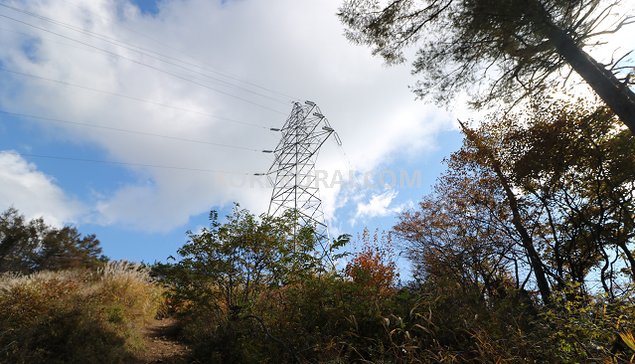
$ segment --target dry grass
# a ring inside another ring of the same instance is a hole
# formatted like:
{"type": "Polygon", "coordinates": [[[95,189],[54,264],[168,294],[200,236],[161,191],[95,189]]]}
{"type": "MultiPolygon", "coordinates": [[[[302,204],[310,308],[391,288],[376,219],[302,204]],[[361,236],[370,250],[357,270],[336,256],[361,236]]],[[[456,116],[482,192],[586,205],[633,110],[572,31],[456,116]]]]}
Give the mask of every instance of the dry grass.
{"type": "Polygon", "coordinates": [[[111,262],[97,272],[78,271],[40,272],[25,276],[7,274],[0,276],[0,326],[0,362],[22,363],[121,362],[142,349],[141,330],[145,321],[153,318],[160,306],[162,290],[150,279],[147,270],[136,265],[123,262],[111,262]]]}

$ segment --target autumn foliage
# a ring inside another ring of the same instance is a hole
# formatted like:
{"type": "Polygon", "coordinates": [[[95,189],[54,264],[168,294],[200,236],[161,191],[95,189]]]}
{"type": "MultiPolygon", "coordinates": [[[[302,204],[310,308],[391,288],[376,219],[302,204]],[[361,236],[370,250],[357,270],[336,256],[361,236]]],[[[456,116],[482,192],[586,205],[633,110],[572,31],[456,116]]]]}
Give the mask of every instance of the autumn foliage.
{"type": "Polygon", "coordinates": [[[390,289],[394,288],[398,276],[396,263],[393,259],[392,242],[389,234],[380,235],[376,231],[371,241],[368,229],[364,229],[362,236],[362,248],[354,254],[352,259],[348,263],[344,271],[347,277],[351,278],[354,283],[369,288],[374,289],[383,294],[387,293],[390,289]]]}

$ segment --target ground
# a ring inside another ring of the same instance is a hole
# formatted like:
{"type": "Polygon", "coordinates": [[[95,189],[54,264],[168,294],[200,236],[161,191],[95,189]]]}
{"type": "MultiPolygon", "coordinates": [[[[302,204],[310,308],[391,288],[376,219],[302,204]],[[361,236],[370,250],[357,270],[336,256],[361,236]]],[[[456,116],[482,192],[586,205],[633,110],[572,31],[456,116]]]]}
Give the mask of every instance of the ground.
{"type": "Polygon", "coordinates": [[[177,364],[187,364],[186,360],[189,348],[185,345],[177,340],[176,333],[176,321],[171,318],[165,318],[158,320],[153,320],[147,324],[143,332],[145,343],[145,349],[143,353],[139,354],[131,364],[147,364],[154,363],[177,364]]]}

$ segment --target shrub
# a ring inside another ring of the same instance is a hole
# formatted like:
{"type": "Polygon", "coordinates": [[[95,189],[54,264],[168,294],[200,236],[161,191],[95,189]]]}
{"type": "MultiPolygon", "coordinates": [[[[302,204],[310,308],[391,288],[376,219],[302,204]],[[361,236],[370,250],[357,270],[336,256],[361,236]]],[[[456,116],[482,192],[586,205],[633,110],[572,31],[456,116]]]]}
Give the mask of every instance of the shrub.
{"type": "Polygon", "coordinates": [[[385,351],[388,339],[383,327],[384,316],[390,313],[403,314],[390,307],[396,301],[384,295],[380,301],[376,288],[358,284],[334,274],[313,275],[291,284],[263,289],[249,310],[228,315],[220,314],[210,306],[196,305],[190,308],[183,319],[183,337],[192,344],[194,361],[204,363],[279,363],[302,362],[347,362],[359,360],[373,360],[389,356],[385,351]]]}
{"type": "MultiPolygon", "coordinates": [[[[624,339],[635,329],[635,306],[630,297],[608,299],[605,295],[588,296],[580,295],[573,297],[570,293],[568,300],[565,293],[561,293],[554,297],[555,304],[550,308],[543,311],[541,324],[547,333],[538,344],[542,346],[551,348],[557,361],[563,363],[593,362],[626,363],[634,362],[632,356],[635,352],[624,339]]],[[[573,291],[568,288],[567,293],[573,291]]]]}
{"type": "Polygon", "coordinates": [[[362,235],[363,249],[354,253],[353,258],[349,261],[344,270],[345,275],[351,279],[355,284],[372,290],[376,290],[378,294],[378,298],[391,295],[398,276],[397,268],[392,249],[392,239],[390,234],[385,233],[381,235],[376,231],[371,240],[369,229],[365,228],[362,235]]]}

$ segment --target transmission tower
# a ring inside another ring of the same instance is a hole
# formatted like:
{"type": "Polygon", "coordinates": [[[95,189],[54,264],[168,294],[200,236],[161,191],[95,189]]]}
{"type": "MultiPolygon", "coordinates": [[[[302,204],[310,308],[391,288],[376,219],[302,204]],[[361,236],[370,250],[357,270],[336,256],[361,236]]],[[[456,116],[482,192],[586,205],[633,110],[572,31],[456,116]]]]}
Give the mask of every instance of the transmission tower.
{"type": "Polygon", "coordinates": [[[320,148],[332,134],[340,146],[342,141],[314,102],[307,101],[303,104],[294,101],[290,115],[281,129],[271,129],[275,131],[281,131],[282,137],[275,150],[263,152],[274,154],[274,161],[266,174],[273,187],[268,213],[270,215],[278,215],[289,209],[296,211],[300,223],[314,228],[317,240],[325,251],[328,245],[329,235],[322,208],[322,204],[319,194],[319,187],[316,178],[315,164],[320,148]]]}

